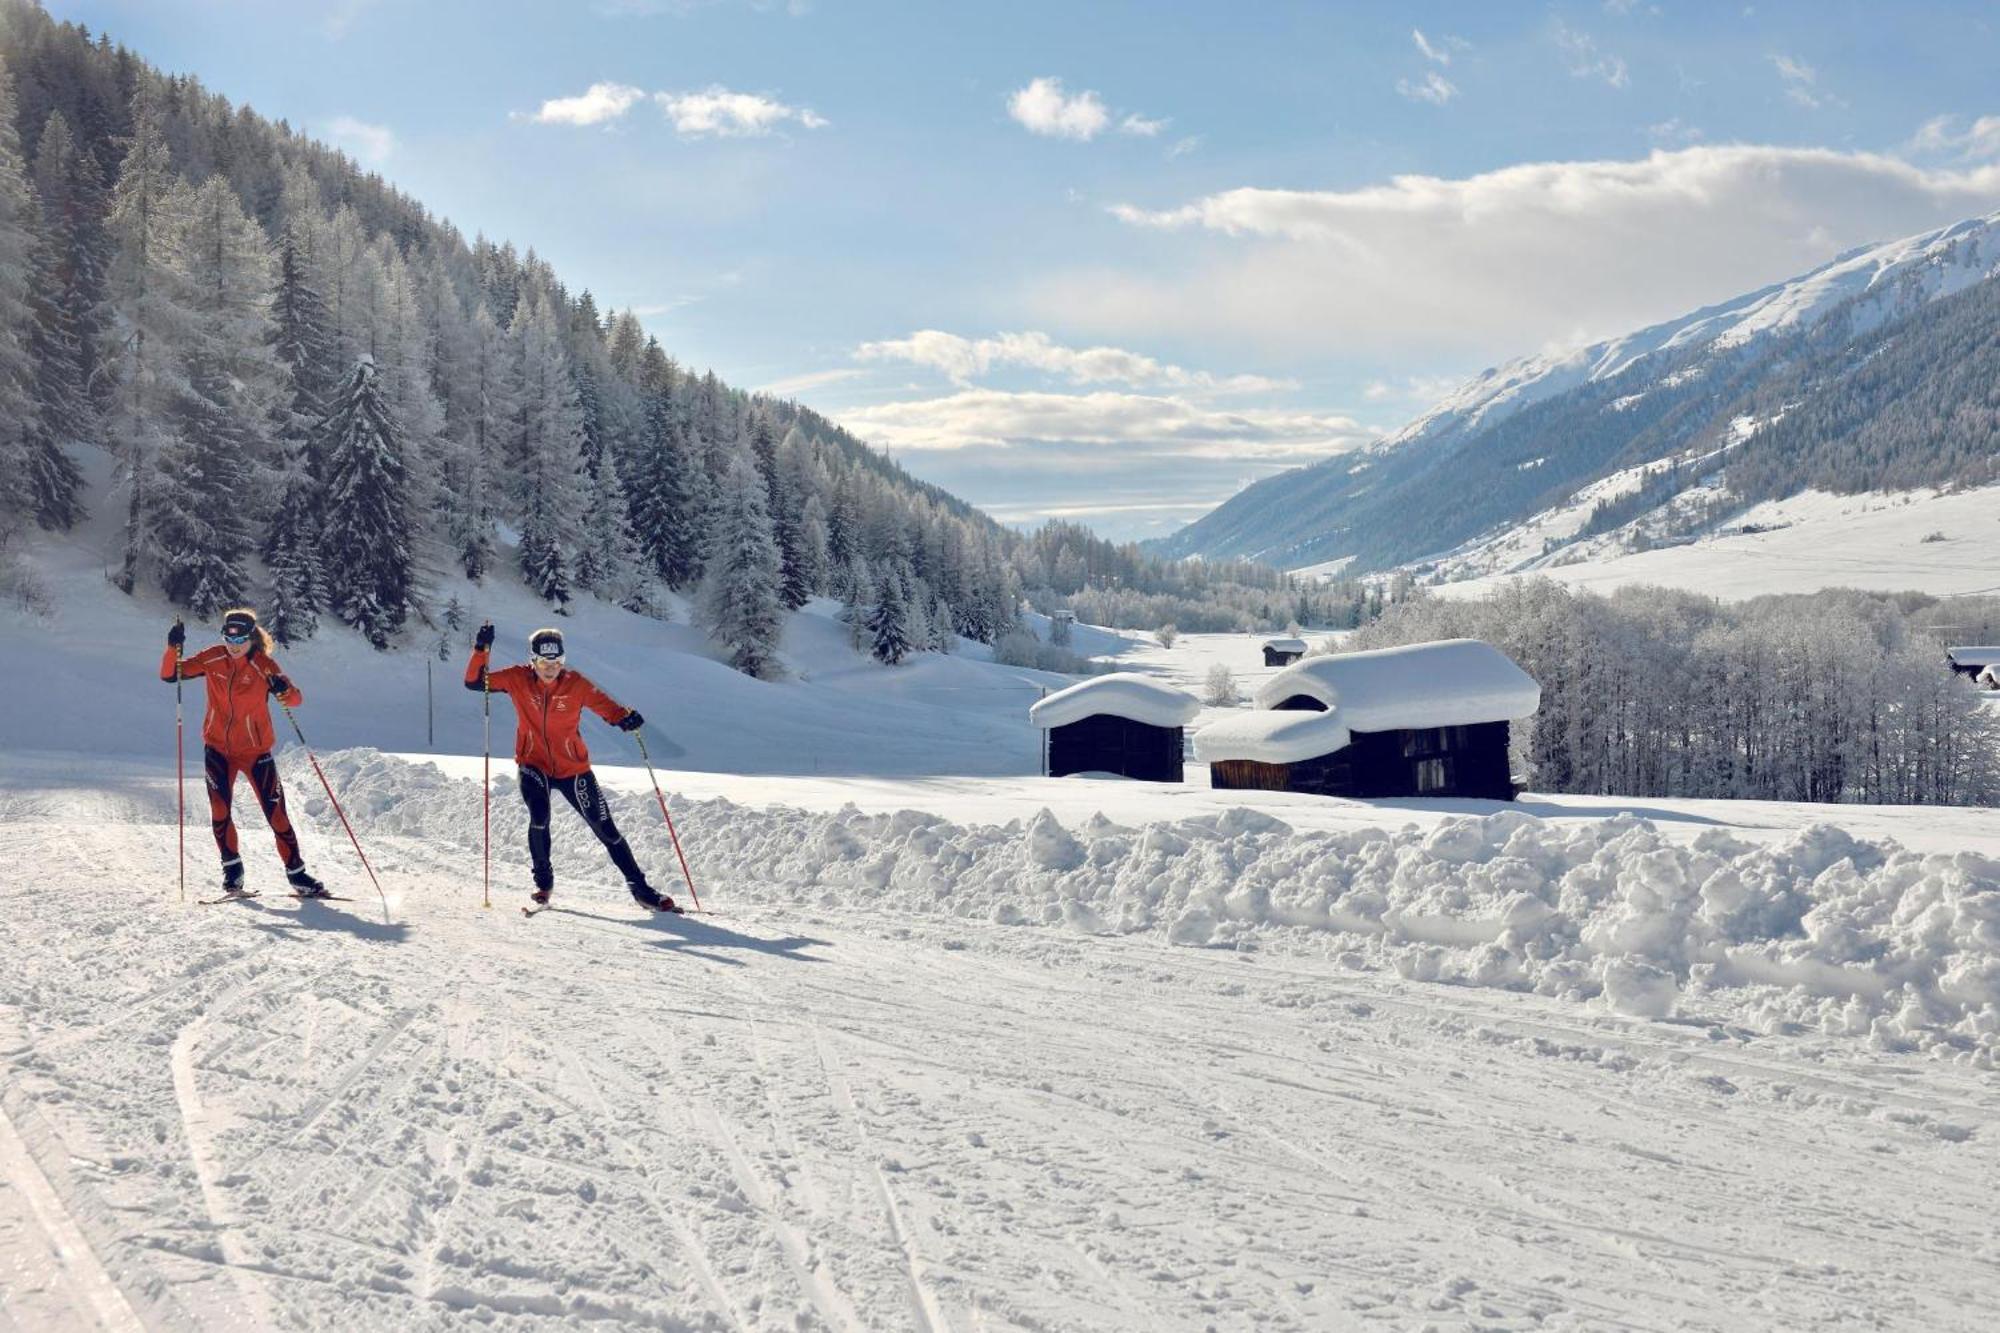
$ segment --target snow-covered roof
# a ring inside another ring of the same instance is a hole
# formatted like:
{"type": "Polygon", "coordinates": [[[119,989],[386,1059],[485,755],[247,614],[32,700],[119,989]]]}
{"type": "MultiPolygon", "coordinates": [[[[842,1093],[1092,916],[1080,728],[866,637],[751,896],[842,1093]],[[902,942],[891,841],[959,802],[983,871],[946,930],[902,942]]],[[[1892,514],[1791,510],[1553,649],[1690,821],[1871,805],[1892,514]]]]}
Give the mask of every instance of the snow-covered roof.
{"type": "Polygon", "coordinates": [[[1340,722],[1354,732],[1464,725],[1518,719],[1532,715],[1539,708],[1540,685],[1500,650],[1480,640],[1460,639],[1308,658],[1283,669],[1258,689],[1254,698],[1259,709],[1271,709],[1295,695],[1310,696],[1338,713],[1340,722]]]}
{"type": "Polygon", "coordinates": [[[1335,712],[1258,710],[1238,713],[1200,729],[1194,736],[1195,754],[1201,762],[1244,760],[1275,764],[1290,764],[1337,752],[1350,744],[1349,730],[1335,712]]]}
{"type": "Polygon", "coordinates": [[[1094,677],[1059,691],[1036,702],[1029,710],[1031,723],[1042,729],[1064,726],[1093,715],[1106,714],[1160,727],[1184,727],[1198,715],[1202,704],[1195,696],[1135,673],[1120,672],[1094,677]]]}
{"type": "Polygon", "coordinates": [[[1952,661],[1960,666],[1970,667],[1991,665],[2000,662],[2000,645],[1963,645],[1946,647],[1947,654],[1952,661]]]}
{"type": "Polygon", "coordinates": [[[1292,637],[1279,637],[1267,639],[1263,642],[1263,647],[1274,651],[1298,653],[1302,654],[1307,651],[1308,647],[1304,640],[1292,637]]]}

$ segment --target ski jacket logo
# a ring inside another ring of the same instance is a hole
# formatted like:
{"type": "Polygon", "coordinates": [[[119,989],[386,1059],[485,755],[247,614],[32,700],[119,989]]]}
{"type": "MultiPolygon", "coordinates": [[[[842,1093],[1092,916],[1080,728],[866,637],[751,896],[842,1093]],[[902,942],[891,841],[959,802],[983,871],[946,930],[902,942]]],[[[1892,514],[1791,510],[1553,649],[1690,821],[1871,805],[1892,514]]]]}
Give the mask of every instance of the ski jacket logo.
{"type": "Polygon", "coordinates": [[[571,778],[589,770],[591,759],[579,733],[583,709],[594,711],[608,723],[614,723],[630,712],[580,673],[566,668],[552,682],[544,686],[530,667],[517,665],[488,671],[489,651],[474,649],[464,680],[468,689],[479,690],[482,671],[487,692],[506,694],[514,704],[517,717],[516,764],[534,768],[553,779],[571,778]]]}
{"type": "MultiPolygon", "coordinates": [[[[181,661],[182,679],[203,678],[207,690],[202,736],[205,745],[233,758],[251,758],[271,750],[275,737],[270,711],[268,679],[280,671],[274,661],[260,652],[233,659],[224,647],[215,644],[181,661]]],[[[174,652],[170,645],[164,653],[161,668],[162,681],[174,680],[174,652]]],[[[304,696],[295,685],[281,697],[288,706],[298,707],[304,696]]]]}

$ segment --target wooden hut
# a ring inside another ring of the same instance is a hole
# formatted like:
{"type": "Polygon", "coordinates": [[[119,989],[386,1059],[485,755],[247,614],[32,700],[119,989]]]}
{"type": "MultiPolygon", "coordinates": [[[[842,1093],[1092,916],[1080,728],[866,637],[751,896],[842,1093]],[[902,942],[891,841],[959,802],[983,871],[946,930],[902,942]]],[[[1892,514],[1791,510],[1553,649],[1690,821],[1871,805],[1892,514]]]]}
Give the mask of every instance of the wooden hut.
{"type": "Polygon", "coordinates": [[[1509,762],[1509,723],[1532,715],[1539,707],[1539,685],[1498,649],[1473,639],[1310,658],[1281,671],[1256,692],[1257,711],[1232,717],[1205,728],[1195,736],[1196,757],[1209,764],[1212,787],[1284,790],[1348,797],[1445,796],[1512,799],[1516,793],[1509,762]]]}
{"type": "Polygon", "coordinates": [[[1946,647],[1947,659],[1953,672],[1977,681],[1989,667],[2000,666],[2000,645],[1961,645],[1946,647]]]}
{"type": "Polygon", "coordinates": [[[1267,639],[1262,645],[1264,665],[1280,667],[1288,666],[1305,656],[1308,645],[1301,639],[1290,637],[1267,639]]]}
{"type": "Polygon", "coordinates": [[[1183,731],[1201,710],[1198,698],[1132,672],[1094,677],[1043,698],[1030,708],[1030,721],[1048,734],[1044,772],[1050,776],[1102,772],[1148,781],[1178,783],[1183,779],[1183,731]]]}

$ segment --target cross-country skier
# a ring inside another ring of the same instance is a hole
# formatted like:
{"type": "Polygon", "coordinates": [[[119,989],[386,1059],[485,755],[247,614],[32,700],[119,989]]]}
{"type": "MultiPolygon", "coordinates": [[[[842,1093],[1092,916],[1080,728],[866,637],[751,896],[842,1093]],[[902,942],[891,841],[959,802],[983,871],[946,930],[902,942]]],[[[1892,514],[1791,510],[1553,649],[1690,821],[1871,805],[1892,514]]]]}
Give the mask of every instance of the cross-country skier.
{"type": "Polygon", "coordinates": [[[528,840],[535,890],[531,896],[535,904],[548,904],[553,890],[550,821],[552,789],[561,793],[604,845],[636,901],[650,909],[678,912],[675,901],[652,888],[615,824],[602,789],[590,767],[588,753],[578,732],[585,708],[628,733],[643,725],[643,716],[612,699],[581,673],[567,668],[563,634],[557,628],[539,628],[529,637],[531,664],[487,670],[495,630],[489,621],[478,629],[464,680],[468,691],[506,694],[513,702],[517,717],[516,757],[520,789],[529,814],[528,840]]]}
{"type": "MultiPolygon", "coordinates": [[[[242,895],[244,873],[231,811],[234,781],[239,773],[246,774],[274,835],[287,878],[297,896],[308,898],[331,896],[322,883],[306,871],[295,830],[289,819],[277,770],[271,751],[275,740],[268,700],[275,696],[292,708],[302,704],[302,694],[279,669],[272,655],[272,641],[248,607],[225,611],[221,627],[222,641],[178,662],[180,679],[205,678],[204,765],[214,836],[222,857],[224,894],[242,895]]],[[[176,660],[185,641],[185,627],[178,619],[169,631],[160,671],[162,681],[176,680],[176,660]]]]}

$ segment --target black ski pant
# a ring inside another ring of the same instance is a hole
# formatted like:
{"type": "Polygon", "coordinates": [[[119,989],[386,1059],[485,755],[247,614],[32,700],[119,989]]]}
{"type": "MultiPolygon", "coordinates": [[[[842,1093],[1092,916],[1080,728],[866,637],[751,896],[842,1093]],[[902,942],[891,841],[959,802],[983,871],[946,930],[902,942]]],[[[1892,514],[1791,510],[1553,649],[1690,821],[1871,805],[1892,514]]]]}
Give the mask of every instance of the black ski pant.
{"type": "Polygon", "coordinates": [[[545,890],[553,887],[554,877],[551,859],[551,787],[560,792],[604,845],[613,862],[634,891],[648,887],[645,875],[615,824],[603,790],[590,769],[568,778],[551,778],[533,765],[519,766],[520,789],[529,814],[528,840],[536,888],[545,890]]]}
{"type": "Polygon", "coordinates": [[[270,751],[253,756],[226,755],[213,747],[204,746],[205,779],[211,807],[212,829],[226,871],[236,866],[240,860],[237,835],[231,811],[234,782],[238,772],[247,775],[254,794],[272,830],[279,854],[288,872],[303,866],[298,837],[289,819],[275,762],[270,751]]]}

